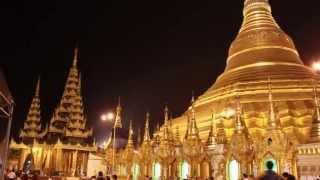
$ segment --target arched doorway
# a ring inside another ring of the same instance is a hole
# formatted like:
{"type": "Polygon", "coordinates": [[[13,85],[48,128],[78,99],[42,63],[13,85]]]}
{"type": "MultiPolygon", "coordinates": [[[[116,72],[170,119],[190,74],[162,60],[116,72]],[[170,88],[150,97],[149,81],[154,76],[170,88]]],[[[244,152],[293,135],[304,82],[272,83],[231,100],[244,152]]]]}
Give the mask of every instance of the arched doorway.
{"type": "Polygon", "coordinates": [[[160,179],[161,173],[161,164],[158,162],[154,162],[152,168],[153,166],[152,171],[152,179],[160,179]]]}
{"type": "Polygon", "coordinates": [[[229,162],[228,173],[229,171],[229,179],[232,180],[238,180],[240,177],[240,164],[237,160],[233,159],[229,162]]]}
{"type": "Polygon", "coordinates": [[[28,171],[32,170],[33,168],[33,166],[34,162],[32,153],[29,153],[26,158],[23,165],[23,171],[27,172],[28,171]]]}
{"type": "Polygon", "coordinates": [[[180,164],[179,171],[180,172],[179,175],[181,179],[187,179],[190,173],[190,166],[188,162],[184,160],[184,162],[183,160],[180,164]]]}
{"type": "Polygon", "coordinates": [[[138,180],[139,179],[140,171],[140,166],[138,164],[134,163],[132,166],[131,171],[133,178],[133,180],[138,180]]]}

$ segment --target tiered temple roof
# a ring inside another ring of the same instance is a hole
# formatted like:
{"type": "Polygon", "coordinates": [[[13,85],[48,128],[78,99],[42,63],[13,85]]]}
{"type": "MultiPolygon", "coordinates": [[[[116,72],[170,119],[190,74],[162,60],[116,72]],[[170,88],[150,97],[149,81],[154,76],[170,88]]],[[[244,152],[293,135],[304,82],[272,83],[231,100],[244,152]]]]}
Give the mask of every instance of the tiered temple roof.
{"type": "Polygon", "coordinates": [[[60,102],[58,106],[55,110],[51,119],[49,127],[49,134],[52,133],[57,135],[60,137],[64,137],[64,139],[72,138],[79,139],[84,139],[92,136],[92,129],[86,129],[86,119],[84,113],[83,101],[81,93],[81,76],[80,76],[77,68],[78,54],[78,50],[76,47],[74,54],[73,64],[69,72],[64,91],[60,102]]]}
{"type": "Polygon", "coordinates": [[[36,90],[30,107],[28,113],[27,117],[24,123],[24,126],[20,133],[20,138],[22,138],[24,140],[29,140],[38,139],[42,138],[43,134],[41,132],[41,123],[40,104],[40,99],[39,95],[40,87],[40,79],[38,79],[36,87],[36,90]]]}

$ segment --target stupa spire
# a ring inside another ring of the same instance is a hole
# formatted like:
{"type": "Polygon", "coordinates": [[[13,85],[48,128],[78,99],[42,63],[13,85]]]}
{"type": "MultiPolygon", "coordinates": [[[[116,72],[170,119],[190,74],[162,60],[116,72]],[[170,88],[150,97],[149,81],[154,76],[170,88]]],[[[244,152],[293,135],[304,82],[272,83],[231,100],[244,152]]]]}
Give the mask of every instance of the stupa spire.
{"type": "Polygon", "coordinates": [[[272,78],[268,77],[268,94],[269,108],[269,112],[268,125],[268,129],[276,129],[277,127],[276,115],[275,113],[273,99],[271,83],[271,79],[272,78]]]}
{"type": "Polygon", "coordinates": [[[146,120],[145,124],[144,137],[143,142],[149,142],[151,140],[150,135],[149,124],[150,114],[148,111],[146,114],[146,120]]]}
{"type": "Polygon", "coordinates": [[[194,106],[195,100],[194,96],[192,93],[191,106],[191,118],[192,119],[188,120],[188,124],[186,134],[186,139],[191,138],[199,138],[199,132],[196,122],[195,114],[195,110],[194,106]]]}
{"type": "Polygon", "coordinates": [[[242,112],[240,100],[239,96],[237,96],[236,99],[236,109],[235,124],[235,133],[243,133],[243,129],[244,129],[242,122],[242,112]]]}
{"type": "Polygon", "coordinates": [[[132,121],[133,120],[130,120],[129,129],[128,141],[127,144],[126,148],[134,148],[133,134],[132,121]]]}
{"type": "Polygon", "coordinates": [[[313,143],[320,142],[320,110],[319,101],[317,93],[317,84],[315,84],[313,89],[314,93],[314,112],[312,124],[310,132],[310,137],[309,142],[313,143]]]}
{"type": "Polygon", "coordinates": [[[163,136],[163,140],[168,140],[170,139],[169,120],[168,122],[169,114],[169,110],[167,105],[166,104],[164,111],[164,123],[163,136]]]}
{"type": "Polygon", "coordinates": [[[40,88],[40,78],[38,78],[35,91],[34,96],[31,103],[26,119],[24,123],[24,126],[20,133],[20,138],[24,139],[33,138],[42,138],[40,137],[41,127],[41,116],[40,111],[41,113],[40,106],[40,100],[39,96],[40,88]]]}
{"type": "Polygon", "coordinates": [[[122,128],[121,115],[122,108],[121,105],[121,100],[120,95],[118,99],[118,104],[116,110],[116,114],[114,128],[122,128]]]}
{"type": "Polygon", "coordinates": [[[215,123],[214,123],[216,119],[216,116],[214,112],[212,115],[211,122],[211,124],[209,133],[207,141],[207,146],[209,146],[216,145],[217,143],[216,134],[216,130],[215,123]]]}

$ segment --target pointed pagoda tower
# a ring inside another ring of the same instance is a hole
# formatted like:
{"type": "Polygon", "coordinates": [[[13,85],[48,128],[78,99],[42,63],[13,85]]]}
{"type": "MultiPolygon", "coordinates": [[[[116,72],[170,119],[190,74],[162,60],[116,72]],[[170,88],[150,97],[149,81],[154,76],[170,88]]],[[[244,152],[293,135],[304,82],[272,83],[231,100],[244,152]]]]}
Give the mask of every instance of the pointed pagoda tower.
{"type": "Polygon", "coordinates": [[[77,68],[78,56],[78,48],[75,48],[73,62],[69,72],[63,94],[61,100],[59,104],[55,110],[53,115],[51,119],[48,131],[48,138],[56,140],[56,138],[60,137],[64,140],[70,140],[78,142],[83,142],[88,140],[92,135],[92,129],[86,129],[86,121],[84,113],[83,101],[81,93],[81,81],[79,73],[77,68]]]}
{"type": "Polygon", "coordinates": [[[31,105],[28,112],[27,117],[24,123],[24,126],[20,133],[20,138],[25,142],[29,143],[33,142],[34,138],[38,140],[42,138],[41,127],[41,123],[40,104],[40,96],[39,98],[40,90],[40,77],[37,82],[36,89],[34,96],[32,100],[31,105]]]}

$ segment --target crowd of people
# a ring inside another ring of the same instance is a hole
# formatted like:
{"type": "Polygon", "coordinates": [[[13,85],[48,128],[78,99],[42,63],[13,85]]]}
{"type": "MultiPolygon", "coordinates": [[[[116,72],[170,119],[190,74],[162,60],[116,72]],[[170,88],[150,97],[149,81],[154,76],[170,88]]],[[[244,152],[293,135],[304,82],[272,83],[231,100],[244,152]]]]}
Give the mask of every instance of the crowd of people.
{"type": "MultiPolygon", "coordinates": [[[[282,173],[282,175],[277,174],[277,173],[272,170],[274,165],[274,164],[270,161],[266,163],[266,165],[267,169],[264,174],[258,177],[255,177],[251,175],[243,174],[243,177],[240,179],[247,180],[296,180],[295,176],[286,172],[282,173]]],[[[5,180],[38,180],[38,176],[37,172],[26,172],[26,173],[21,171],[7,170],[5,173],[5,180]]],[[[108,176],[104,176],[103,172],[100,171],[97,176],[93,176],[89,179],[94,180],[116,180],[118,179],[117,175],[108,176]]],[[[145,175],[144,180],[150,180],[153,178],[145,175]]],[[[132,175],[128,175],[127,180],[132,180],[133,176],[132,175]]],[[[214,177],[209,177],[211,178],[207,178],[207,180],[214,180],[214,177]]],[[[192,179],[198,180],[200,178],[187,178],[194,180],[192,179]]],[[[320,176],[317,178],[313,180],[320,180],[320,176]]],[[[174,180],[174,178],[169,178],[170,180],[174,180]]],[[[159,178],[159,180],[162,180],[162,178],[159,178]]],[[[51,180],[51,178],[48,179],[51,180]]]]}
{"type": "Polygon", "coordinates": [[[255,177],[251,175],[249,177],[247,174],[243,174],[243,180],[296,180],[295,176],[286,172],[285,172],[281,175],[278,174],[272,170],[274,165],[271,161],[268,161],[266,164],[267,169],[264,174],[259,177],[255,177]]]}
{"type": "Polygon", "coordinates": [[[6,172],[4,174],[5,180],[38,180],[38,174],[35,172],[24,172],[20,170],[18,171],[10,170],[6,170],[6,172]]]}

